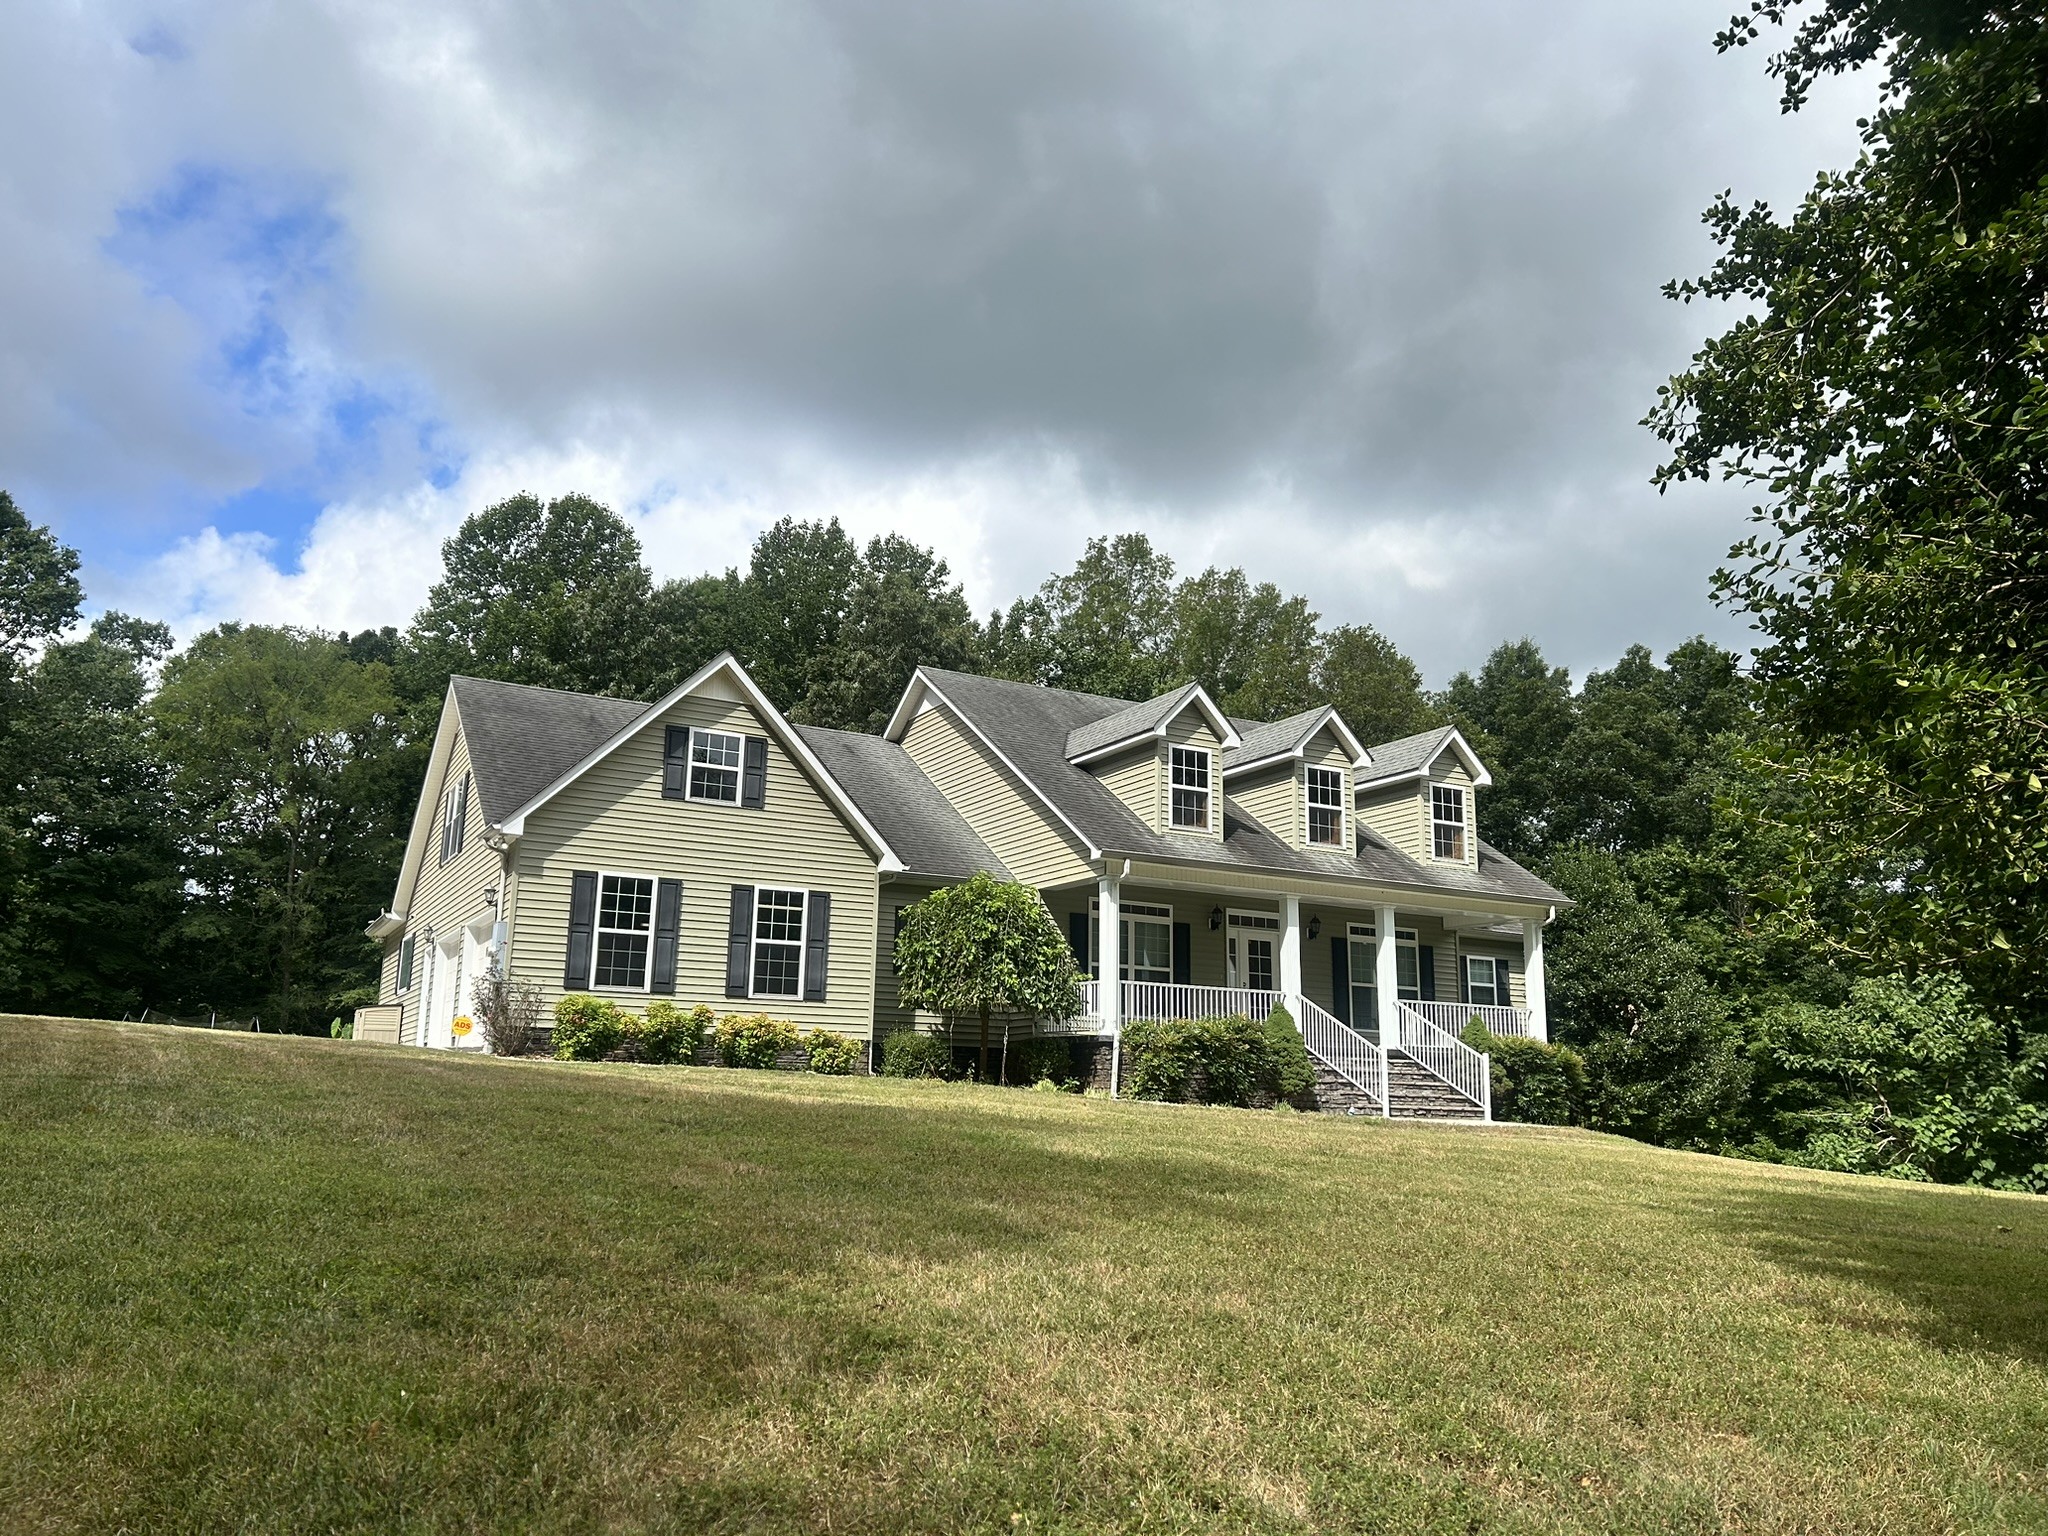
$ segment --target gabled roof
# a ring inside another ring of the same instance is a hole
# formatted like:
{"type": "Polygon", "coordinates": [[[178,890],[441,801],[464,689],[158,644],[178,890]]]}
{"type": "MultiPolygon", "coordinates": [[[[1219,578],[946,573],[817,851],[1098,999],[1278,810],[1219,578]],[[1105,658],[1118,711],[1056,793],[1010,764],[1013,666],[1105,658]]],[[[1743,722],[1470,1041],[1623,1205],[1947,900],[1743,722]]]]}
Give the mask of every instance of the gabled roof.
{"type": "Polygon", "coordinates": [[[450,684],[469,754],[474,786],[484,824],[498,825],[583,759],[593,748],[648,712],[649,706],[642,701],[616,699],[457,675],[450,684]]]}
{"type": "Polygon", "coordinates": [[[1237,731],[1197,683],[1189,683],[1167,694],[1132,705],[1071,730],[1066,739],[1066,754],[1070,761],[1082,764],[1141,742],[1162,737],[1171,723],[1189,708],[1198,708],[1226,749],[1237,745],[1237,731]]]}
{"type": "Polygon", "coordinates": [[[1072,731],[1128,709],[1127,701],[931,668],[919,668],[885,734],[898,741],[924,706],[944,707],[1018,776],[1053,818],[1069,830],[1091,859],[1110,855],[1326,878],[1359,880],[1395,886],[1563,903],[1563,895],[1481,843],[1479,868],[1418,863],[1362,827],[1353,851],[1293,847],[1225,797],[1222,842],[1152,830],[1092,773],[1068,760],[1064,747],[1072,731]]]}
{"type": "Polygon", "coordinates": [[[899,744],[872,735],[799,725],[797,731],[887,840],[908,873],[963,880],[982,870],[1008,880],[1007,869],[899,744]]]}
{"type": "Polygon", "coordinates": [[[1223,770],[1226,775],[1245,771],[1290,757],[1299,757],[1310,740],[1326,726],[1332,730],[1344,750],[1351,755],[1353,769],[1365,769],[1374,759],[1332,706],[1325,705],[1270,723],[1235,722],[1240,732],[1240,745],[1224,757],[1223,770]]]}
{"type": "Polygon", "coordinates": [[[1456,727],[1445,726],[1374,746],[1369,750],[1373,765],[1356,776],[1355,788],[1379,787],[1427,775],[1434,763],[1447,747],[1455,752],[1476,786],[1485,787],[1492,783],[1491,777],[1456,727]]]}

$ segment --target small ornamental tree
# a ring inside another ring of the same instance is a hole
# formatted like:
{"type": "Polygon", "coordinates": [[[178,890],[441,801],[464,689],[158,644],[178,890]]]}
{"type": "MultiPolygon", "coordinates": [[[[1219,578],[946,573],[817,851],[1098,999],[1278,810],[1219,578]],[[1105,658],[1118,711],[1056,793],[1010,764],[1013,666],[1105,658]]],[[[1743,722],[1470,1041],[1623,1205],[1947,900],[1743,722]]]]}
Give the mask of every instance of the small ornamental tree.
{"type": "Polygon", "coordinates": [[[907,1007],[947,1014],[977,1015],[980,1025],[978,1078],[988,1081],[989,1022],[994,1012],[1064,1020],[1079,1012],[1078,975],[1068,943],[1041,899],[1031,888],[979,873],[963,884],[938,891],[905,910],[894,948],[901,1001],[907,1007]]]}

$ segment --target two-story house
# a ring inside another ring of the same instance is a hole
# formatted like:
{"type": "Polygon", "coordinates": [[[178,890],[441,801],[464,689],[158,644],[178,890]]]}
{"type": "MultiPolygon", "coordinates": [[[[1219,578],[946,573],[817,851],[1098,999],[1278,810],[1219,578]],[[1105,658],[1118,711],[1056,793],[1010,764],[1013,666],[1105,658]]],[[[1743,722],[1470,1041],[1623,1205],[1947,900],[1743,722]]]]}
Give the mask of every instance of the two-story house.
{"type": "Polygon", "coordinates": [[[1474,794],[1490,780],[1471,748],[1453,728],[1368,746],[1328,707],[1272,723],[1228,719],[1196,684],[1137,703],[927,668],[917,670],[879,737],[790,724],[726,655],[652,706],[458,677],[451,684],[392,909],[369,929],[385,948],[382,998],[401,1042],[446,1048],[472,981],[495,964],[555,997],[586,990],[638,1007],[654,996],[774,1012],[872,1041],[897,1027],[948,1031],[949,1021],[908,1014],[896,1001],[891,954],[901,910],[933,889],[984,870],[1034,886],[1067,933],[1087,981],[1077,1021],[1020,1024],[1069,1036],[1114,1089],[1126,1020],[1291,1009],[1335,1103],[1379,1113],[1487,1113],[1486,1062],[1456,1037],[1474,1015],[1498,1033],[1545,1037],[1542,928],[1565,898],[1475,837],[1474,794]]]}

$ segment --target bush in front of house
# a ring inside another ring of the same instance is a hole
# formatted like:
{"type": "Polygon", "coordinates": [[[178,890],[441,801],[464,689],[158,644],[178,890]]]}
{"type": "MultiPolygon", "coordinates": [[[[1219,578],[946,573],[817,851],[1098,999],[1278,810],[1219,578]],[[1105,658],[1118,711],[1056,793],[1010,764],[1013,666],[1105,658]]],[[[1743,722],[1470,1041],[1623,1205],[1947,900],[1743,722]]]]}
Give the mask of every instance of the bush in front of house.
{"type": "Polygon", "coordinates": [[[767,1069],[775,1068],[779,1055],[799,1048],[800,1042],[796,1026],[792,1022],[757,1014],[728,1014],[719,1020],[716,1030],[716,1046],[720,1062],[727,1067],[767,1069]]]}
{"type": "Polygon", "coordinates": [[[1281,1101],[1293,1101],[1311,1092],[1316,1085],[1316,1069],[1292,1016],[1284,1007],[1276,1005],[1266,1020],[1262,1030],[1267,1050],[1270,1091],[1281,1101]]]}
{"type": "Polygon", "coordinates": [[[803,1039],[809,1072],[829,1075],[848,1075],[854,1072],[860,1061],[864,1042],[819,1027],[803,1039]]]}
{"type": "Polygon", "coordinates": [[[646,1061],[663,1064],[687,1064],[695,1061],[714,1020],[713,1009],[701,1003],[686,1012],[665,998],[648,1003],[643,1020],[638,1021],[640,1040],[646,1061]]]}
{"type": "Polygon", "coordinates": [[[1262,1090],[1270,1091],[1270,1054],[1263,1026],[1242,1015],[1183,1020],[1137,1020],[1125,1026],[1123,1036],[1125,1090],[1131,1097],[1164,1101],[1249,1105],[1262,1090]]]}
{"type": "Polygon", "coordinates": [[[614,1002],[585,994],[567,994],[556,1004],[552,1046],[555,1059],[592,1061],[605,1059],[625,1042],[627,1035],[626,1017],[614,1002]]]}
{"type": "Polygon", "coordinates": [[[1587,1077],[1584,1061],[1574,1050],[1529,1038],[1494,1035],[1475,1017],[1460,1036],[1464,1044],[1489,1056],[1493,1118],[1531,1124],[1578,1125],[1586,1123],[1587,1077]]]}
{"type": "Polygon", "coordinates": [[[1072,1047],[1067,1040],[1058,1038],[1042,1038],[1022,1041],[1009,1048],[1007,1066],[1007,1079],[1011,1084],[1034,1087],[1047,1084],[1065,1091],[1080,1091],[1080,1076],[1075,1067],[1072,1047]]]}
{"type": "Polygon", "coordinates": [[[913,1029],[901,1029],[887,1036],[882,1045],[882,1075],[889,1077],[947,1079],[954,1075],[951,1045],[939,1037],[920,1033],[913,1029]]]}

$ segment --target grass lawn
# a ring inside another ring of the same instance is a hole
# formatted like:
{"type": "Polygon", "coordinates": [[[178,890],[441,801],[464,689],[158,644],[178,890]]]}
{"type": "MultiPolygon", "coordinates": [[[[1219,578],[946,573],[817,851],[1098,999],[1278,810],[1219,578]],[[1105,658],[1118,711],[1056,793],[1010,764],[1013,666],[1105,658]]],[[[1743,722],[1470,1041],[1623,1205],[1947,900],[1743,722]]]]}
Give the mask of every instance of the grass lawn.
{"type": "Polygon", "coordinates": [[[1817,1175],[1659,1151],[1591,1134],[1386,1125],[1375,1121],[1132,1105],[992,1089],[723,1071],[495,1062],[325,1041],[0,1019],[0,1528],[33,1531],[525,1530],[1747,1532],[2048,1532],[2048,1201],[1817,1175]]]}

